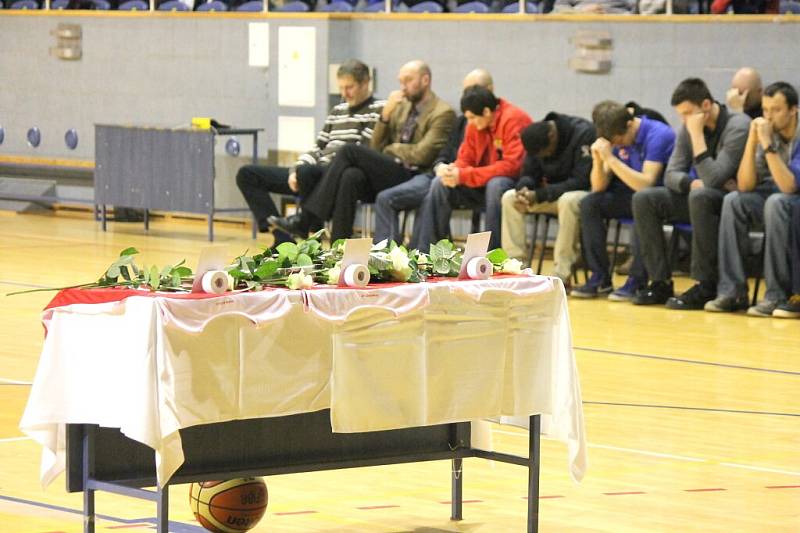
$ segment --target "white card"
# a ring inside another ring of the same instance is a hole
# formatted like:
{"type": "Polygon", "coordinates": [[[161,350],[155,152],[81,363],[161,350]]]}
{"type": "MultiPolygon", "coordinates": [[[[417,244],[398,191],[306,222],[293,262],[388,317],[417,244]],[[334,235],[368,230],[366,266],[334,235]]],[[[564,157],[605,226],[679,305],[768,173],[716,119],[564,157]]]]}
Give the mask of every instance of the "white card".
{"type": "Polygon", "coordinates": [[[359,239],[349,239],[345,240],[343,258],[342,258],[340,275],[338,283],[339,286],[345,286],[344,277],[345,268],[353,264],[360,264],[366,266],[368,265],[370,251],[372,247],[373,243],[371,238],[361,238],[359,239]]]}
{"type": "Polygon", "coordinates": [[[485,257],[488,251],[489,242],[491,235],[491,231],[469,234],[465,246],[465,250],[463,255],[458,279],[469,279],[467,272],[467,265],[470,260],[475,257],[485,257]]]}

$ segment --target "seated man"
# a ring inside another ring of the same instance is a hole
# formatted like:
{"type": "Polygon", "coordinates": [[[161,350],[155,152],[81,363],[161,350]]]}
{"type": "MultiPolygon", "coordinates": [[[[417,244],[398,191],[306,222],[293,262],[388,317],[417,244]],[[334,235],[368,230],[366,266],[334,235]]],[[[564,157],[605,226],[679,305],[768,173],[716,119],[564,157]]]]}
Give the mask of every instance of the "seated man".
{"type": "Polygon", "coordinates": [[[790,247],[792,290],[792,295],[787,302],[779,305],[773,313],[773,317],[784,318],[800,318],[800,201],[795,201],[792,205],[790,232],[791,241],[790,247]]]}
{"type": "Polygon", "coordinates": [[[735,188],[735,178],[748,132],[750,119],[747,115],[729,111],[725,106],[714,101],[705,83],[696,77],[681,81],[673,93],[671,102],[683,123],[665,173],[665,186],[645,189],[633,194],[633,209],[636,234],[639,240],[641,255],[651,282],[647,288],[636,293],[632,303],[641,305],[666,303],[672,309],[702,309],[706,302],[716,297],[719,219],[724,195],[735,188]],[[671,297],[673,290],[668,249],[662,225],[675,222],[692,224],[691,277],[697,281],[693,287],[677,297],[671,297]]]}
{"type": "Polygon", "coordinates": [[[794,87],[784,82],[776,82],[766,87],[762,101],[764,116],[751,121],[747,142],[737,176],[738,190],[727,195],[724,200],[720,224],[719,247],[719,263],[720,279],[717,290],[717,298],[706,303],[705,310],[715,312],[729,312],[748,308],[748,289],[743,259],[749,252],[749,231],[753,225],[763,223],[766,242],[764,254],[764,276],[766,287],[764,300],[748,309],[748,315],[763,317],[772,315],[776,308],[786,302],[791,291],[791,269],[789,253],[789,226],[793,203],[800,201],[798,190],[800,186],[800,122],[798,118],[798,95],[794,87]]]}
{"type": "Polygon", "coordinates": [[[497,97],[485,87],[473,86],[465,90],[461,99],[461,107],[468,124],[455,163],[437,166],[437,174],[423,203],[416,221],[411,246],[426,251],[431,243],[450,236],[450,219],[453,208],[465,207],[472,208],[486,207],[486,229],[492,232],[489,249],[500,247],[501,213],[501,198],[503,193],[512,187],[519,174],[525,152],[520,139],[520,131],[532,121],[524,111],[497,97]]]}
{"type": "MultiPolygon", "coordinates": [[[[634,192],[655,185],[658,181],[673,149],[676,135],[668,125],[645,117],[635,117],[621,104],[611,101],[605,101],[596,105],[592,115],[598,138],[591,147],[593,161],[590,179],[592,192],[581,201],[580,209],[581,227],[584,255],[592,275],[586,284],[573,290],[572,296],[590,298],[609,293],[613,290],[606,244],[606,218],[632,217],[631,199],[634,192]]],[[[632,246],[634,258],[629,280],[621,290],[620,300],[645,284],[647,276],[638,253],[638,243],[634,236],[632,246]]]]}
{"type": "Polygon", "coordinates": [[[502,196],[502,247],[511,257],[524,260],[525,250],[525,214],[534,213],[557,214],[559,223],[554,249],[554,264],[552,273],[561,279],[566,287],[570,287],[573,266],[578,258],[580,233],[579,216],[580,201],[587,195],[590,184],[589,179],[592,163],[590,148],[596,137],[594,125],[586,119],[551,112],[545,116],[544,121],[532,124],[522,131],[521,138],[527,154],[516,190],[509,190],[502,196]]]}
{"type": "Polygon", "coordinates": [[[429,170],[435,157],[445,144],[455,121],[455,112],[431,90],[431,70],[423,61],[415,60],[404,65],[399,72],[400,89],[392,92],[388,97],[372,136],[371,147],[349,144],[340,149],[318,186],[302,204],[303,209],[300,216],[291,219],[270,217],[270,222],[293,235],[306,236],[314,220],[332,220],[332,240],[351,237],[358,200],[372,201],[379,192],[407,181],[416,174],[429,170]]]}
{"type": "Polygon", "coordinates": [[[763,91],[761,78],[759,74],[755,69],[749,67],[745,67],[738,70],[734,75],[731,81],[731,87],[727,92],[726,97],[726,101],[728,109],[734,111],[747,114],[752,120],[762,116],[762,107],[761,103],[763,91]]]}
{"type": "MultiPolygon", "coordinates": [[[[292,168],[251,165],[242,166],[236,175],[236,182],[251,210],[261,232],[269,231],[268,217],[280,215],[269,193],[300,195],[301,199],[307,197],[317,184],[339,148],[346,144],[366,144],[370,142],[375,124],[379,118],[384,102],[375,99],[371,93],[369,67],[357,60],[349,60],[342,64],[337,71],[337,82],[343,102],[331,109],[322,129],[318,134],[315,147],[301,156],[292,168]]],[[[276,244],[290,239],[288,235],[275,231],[276,244]]],[[[323,224],[315,218],[310,224],[310,229],[318,229],[323,224]]]]}
{"type": "MultiPolygon", "coordinates": [[[[374,241],[379,242],[387,238],[401,244],[405,236],[400,234],[398,215],[400,211],[415,210],[421,205],[430,188],[431,182],[439,165],[446,165],[456,160],[458,150],[463,140],[467,122],[465,117],[460,115],[446,145],[442,149],[433,164],[430,172],[418,174],[406,182],[381,192],[376,196],[375,203],[376,223],[375,228],[374,241]]],[[[463,81],[463,89],[474,85],[479,85],[493,91],[493,81],[489,72],[483,69],[476,69],[467,74],[463,81]]]]}

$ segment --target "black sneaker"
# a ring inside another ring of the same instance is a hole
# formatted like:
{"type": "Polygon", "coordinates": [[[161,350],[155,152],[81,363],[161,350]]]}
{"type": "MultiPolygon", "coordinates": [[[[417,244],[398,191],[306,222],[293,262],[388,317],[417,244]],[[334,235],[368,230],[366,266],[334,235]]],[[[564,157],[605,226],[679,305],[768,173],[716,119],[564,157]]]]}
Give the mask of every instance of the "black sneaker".
{"type": "Polygon", "coordinates": [[[634,305],[656,305],[666,303],[669,298],[673,296],[674,292],[673,287],[673,283],[670,279],[669,281],[653,281],[645,288],[638,291],[631,300],[634,305]]]}
{"type": "Polygon", "coordinates": [[[702,310],[707,302],[716,299],[716,290],[711,289],[702,283],[697,283],[680,295],[669,298],[666,303],[667,308],[679,310],[702,310]]]}
{"type": "Polygon", "coordinates": [[[296,214],[285,217],[280,217],[272,216],[268,217],[269,224],[282,231],[290,235],[304,239],[308,237],[309,228],[309,224],[303,219],[302,215],[296,214]]]}

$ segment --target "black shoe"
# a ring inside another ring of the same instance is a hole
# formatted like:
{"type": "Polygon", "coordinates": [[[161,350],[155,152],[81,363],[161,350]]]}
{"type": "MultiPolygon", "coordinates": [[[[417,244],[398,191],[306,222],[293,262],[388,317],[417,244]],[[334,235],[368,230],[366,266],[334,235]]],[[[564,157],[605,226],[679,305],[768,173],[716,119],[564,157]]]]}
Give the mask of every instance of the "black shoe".
{"type": "Polygon", "coordinates": [[[673,296],[674,292],[673,287],[673,283],[670,279],[669,281],[653,281],[645,288],[638,291],[631,300],[634,305],[654,305],[666,303],[669,298],[673,296]]]}
{"type": "Polygon", "coordinates": [[[271,227],[268,221],[268,218],[261,218],[263,219],[258,219],[256,223],[257,223],[258,232],[260,233],[264,233],[269,232],[271,227]]]}
{"type": "Polygon", "coordinates": [[[716,290],[712,289],[701,283],[697,283],[680,295],[670,298],[666,303],[667,308],[679,310],[702,310],[706,303],[716,298],[716,290]]]}
{"type": "Polygon", "coordinates": [[[302,215],[295,214],[287,217],[281,217],[271,216],[267,219],[269,224],[282,231],[290,235],[304,239],[308,237],[309,224],[303,219],[302,215]]]}

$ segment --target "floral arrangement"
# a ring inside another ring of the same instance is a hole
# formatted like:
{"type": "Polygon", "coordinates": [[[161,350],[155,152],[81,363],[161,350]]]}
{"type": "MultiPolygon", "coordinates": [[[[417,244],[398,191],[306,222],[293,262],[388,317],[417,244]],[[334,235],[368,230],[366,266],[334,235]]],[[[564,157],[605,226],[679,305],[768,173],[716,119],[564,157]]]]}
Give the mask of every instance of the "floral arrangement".
{"type": "MultiPolygon", "coordinates": [[[[252,255],[245,253],[233,259],[226,269],[229,279],[229,286],[234,290],[257,291],[269,286],[282,286],[292,289],[308,288],[316,284],[337,285],[340,276],[345,240],[337,240],[328,248],[323,248],[321,240],[325,230],[321,230],[308,238],[295,243],[286,242],[252,255]]],[[[371,246],[368,266],[372,282],[421,282],[432,276],[456,277],[460,271],[463,252],[448,240],[442,240],[430,246],[429,253],[407,248],[392,241],[385,240],[371,246]]],[[[152,290],[189,292],[194,280],[192,270],[185,266],[185,261],[163,267],[136,264],[135,257],[139,252],[134,248],[126,248],[95,282],[59,288],[132,287],[152,290]]],[[[495,272],[521,274],[522,262],[508,257],[506,252],[498,248],[488,253],[487,258],[492,264],[495,272]]],[[[33,289],[9,294],[17,294],[55,289],[33,289]]]]}

